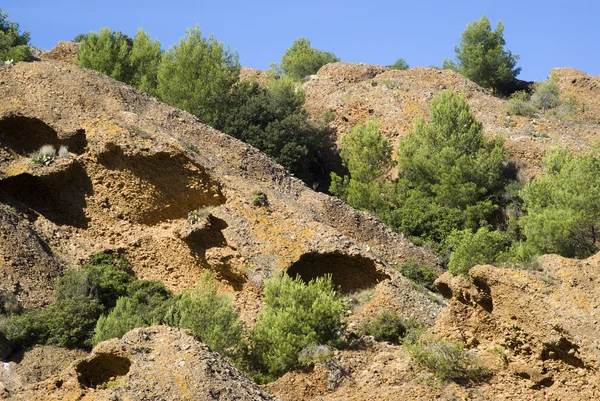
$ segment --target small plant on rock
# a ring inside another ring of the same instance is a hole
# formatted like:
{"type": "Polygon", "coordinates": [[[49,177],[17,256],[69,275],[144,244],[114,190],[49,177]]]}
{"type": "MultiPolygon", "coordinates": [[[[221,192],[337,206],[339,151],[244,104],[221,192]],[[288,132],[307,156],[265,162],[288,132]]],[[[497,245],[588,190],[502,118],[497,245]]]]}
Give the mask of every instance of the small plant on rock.
{"type": "Polygon", "coordinates": [[[260,191],[256,191],[252,193],[251,202],[252,206],[257,207],[268,207],[269,205],[268,199],[266,194],[264,192],[260,191]]]}
{"type": "Polygon", "coordinates": [[[32,155],[32,163],[48,166],[55,160],[56,156],[56,149],[51,145],[43,145],[37,152],[32,155]]]}

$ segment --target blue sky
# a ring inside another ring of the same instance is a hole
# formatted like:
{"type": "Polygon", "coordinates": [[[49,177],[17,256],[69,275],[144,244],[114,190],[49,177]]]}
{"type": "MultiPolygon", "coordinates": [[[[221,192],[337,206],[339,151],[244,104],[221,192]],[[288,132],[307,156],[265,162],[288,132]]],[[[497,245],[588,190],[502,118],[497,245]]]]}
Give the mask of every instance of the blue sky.
{"type": "Polygon", "coordinates": [[[494,26],[501,19],[505,26],[506,48],[520,55],[521,80],[545,80],[553,67],[573,67],[592,75],[600,75],[600,2],[596,0],[546,1],[513,0],[495,1],[386,0],[356,1],[263,1],[217,0],[207,1],[103,0],[91,2],[83,0],[4,0],[0,6],[9,16],[9,20],[18,22],[23,30],[31,31],[32,45],[49,50],[60,40],[71,40],[76,34],[95,31],[104,26],[134,36],[139,27],[144,28],[166,48],[180,40],[186,29],[198,23],[204,35],[214,34],[218,39],[237,51],[242,65],[262,69],[268,68],[270,62],[277,62],[297,37],[308,37],[314,47],[333,52],[344,61],[388,65],[402,57],[412,66],[441,65],[443,58],[454,58],[454,48],[467,24],[486,14],[494,26]]]}

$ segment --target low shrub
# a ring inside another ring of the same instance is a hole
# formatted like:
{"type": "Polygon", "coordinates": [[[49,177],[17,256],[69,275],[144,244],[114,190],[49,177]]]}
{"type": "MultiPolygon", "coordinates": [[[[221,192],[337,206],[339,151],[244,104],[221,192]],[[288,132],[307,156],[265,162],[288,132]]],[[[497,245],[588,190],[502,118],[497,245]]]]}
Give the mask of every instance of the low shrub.
{"type": "Polygon", "coordinates": [[[299,364],[299,355],[303,348],[319,344],[334,346],[344,329],[343,317],[347,309],[346,302],[334,287],[330,276],[318,278],[306,284],[300,277],[292,278],[287,275],[282,275],[266,282],[264,290],[264,308],[260,311],[256,324],[249,333],[252,347],[252,357],[255,371],[254,376],[259,382],[267,382],[275,379],[299,364]]]}
{"type": "Polygon", "coordinates": [[[483,367],[480,360],[473,352],[465,350],[463,344],[442,340],[436,340],[432,341],[418,341],[407,346],[409,352],[417,363],[430,371],[438,378],[443,381],[474,382],[481,381],[489,376],[489,371],[483,367]]]}
{"type": "Polygon", "coordinates": [[[96,324],[92,341],[94,345],[105,340],[122,337],[125,333],[135,328],[149,326],[155,324],[160,324],[164,322],[165,316],[169,308],[173,303],[173,298],[172,294],[161,282],[144,280],[135,280],[128,285],[127,296],[118,299],[114,308],[107,314],[100,317],[96,324]]]}
{"type": "Polygon", "coordinates": [[[420,263],[414,259],[410,259],[396,266],[397,270],[405,277],[414,282],[420,285],[422,285],[431,290],[434,288],[433,285],[434,281],[438,278],[438,274],[434,268],[430,266],[424,265],[420,263]]]}
{"type": "Polygon", "coordinates": [[[358,333],[362,336],[369,335],[374,337],[376,341],[385,341],[396,344],[400,344],[407,331],[407,325],[405,319],[393,311],[385,310],[379,314],[374,318],[369,318],[365,320],[359,328],[358,333]]]}
{"type": "Polygon", "coordinates": [[[533,116],[537,112],[537,108],[530,102],[530,95],[525,91],[517,91],[511,95],[509,99],[504,108],[504,112],[510,115],[517,115],[529,117],[533,116]]]}
{"type": "Polygon", "coordinates": [[[190,329],[196,332],[202,342],[208,345],[212,350],[223,354],[235,360],[239,360],[244,353],[243,327],[238,314],[234,311],[230,297],[218,295],[214,279],[210,274],[206,273],[202,277],[195,289],[184,291],[169,308],[165,317],[165,323],[172,326],[190,329]]]}

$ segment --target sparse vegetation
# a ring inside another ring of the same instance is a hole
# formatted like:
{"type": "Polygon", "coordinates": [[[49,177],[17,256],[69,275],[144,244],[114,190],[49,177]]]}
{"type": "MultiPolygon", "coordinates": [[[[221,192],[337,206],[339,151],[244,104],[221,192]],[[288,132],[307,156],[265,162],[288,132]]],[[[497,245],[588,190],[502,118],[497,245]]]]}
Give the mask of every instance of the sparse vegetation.
{"type": "Polygon", "coordinates": [[[395,70],[404,70],[409,69],[409,65],[408,64],[404,59],[400,58],[393,64],[389,66],[390,69],[395,70]]]}
{"type": "Polygon", "coordinates": [[[482,367],[481,360],[471,351],[467,351],[462,344],[452,342],[445,340],[430,340],[421,338],[415,342],[407,345],[407,348],[417,363],[430,371],[438,378],[443,381],[474,382],[482,381],[489,376],[489,371],[482,367]]]}
{"type": "Polygon", "coordinates": [[[195,289],[184,291],[171,306],[166,313],[165,322],[171,326],[191,329],[198,334],[202,342],[210,346],[212,350],[219,352],[235,360],[242,358],[244,347],[242,325],[238,315],[234,310],[229,297],[218,295],[214,280],[210,274],[206,273],[201,278],[195,289]]]}
{"type": "Polygon", "coordinates": [[[268,207],[268,204],[269,205],[267,196],[264,192],[260,191],[254,191],[252,195],[251,202],[252,206],[257,207],[268,207]]]}
{"type": "Polygon", "coordinates": [[[359,335],[363,336],[368,335],[373,336],[376,341],[385,341],[396,344],[400,344],[407,331],[407,324],[405,319],[393,311],[389,310],[385,310],[373,318],[367,318],[359,328],[359,335]]]}
{"type": "Polygon", "coordinates": [[[403,275],[410,280],[431,290],[433,290],[433,283],[438,278],[438,274],[434,268],[430,266],[419,263],[416,259],[410,259],[406,261],[397,265],[396,268],[403,275]]]}
{"type": "Polygon", "coordinates": [[[31,159],[33,163],[41,165],[48,166],[53,163],[56,158],[56,149],[51,145],[43,145],[38,151],[31,155],[31,159]]]}

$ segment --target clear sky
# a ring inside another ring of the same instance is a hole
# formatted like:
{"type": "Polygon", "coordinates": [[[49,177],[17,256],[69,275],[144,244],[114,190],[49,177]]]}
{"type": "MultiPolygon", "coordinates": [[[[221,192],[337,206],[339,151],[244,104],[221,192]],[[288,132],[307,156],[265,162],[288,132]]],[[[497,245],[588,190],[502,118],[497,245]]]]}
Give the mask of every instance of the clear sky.
{"type": "Polygon", "coordinates": [[[134,36],[138,28],[142,27],[165,48],[178,42],[188,28],[198,23],[205,37],[211,34],[236,51],[243,66],[266,69],[270,63],[279,61],[285,50],[299,37],[308,37],[314,47],[333,52],[344,61],[389,65],[399,58],[405,59],[411,67],[441,65],[443,58],[454,58],[454,48],[467,24],[486,14],[494,27],[500,19],[505,25],[506,48],[520,55],[521,80],[545,80],[553,67],[573,67],[592,75],[600,75],[600,0],[506,0],[502,1],[484,0],[451,1],[433,0],[302,1],[218,0],[207,1],[105,0],[91,1],[79,0],[3,0],[0,7],[9,14],[9,20],[18,22],[22,30],[31,31],[32,45],[48,50],[60,40],[71,40],[76,34],[99,30],[103,26],[134,36]]]}

